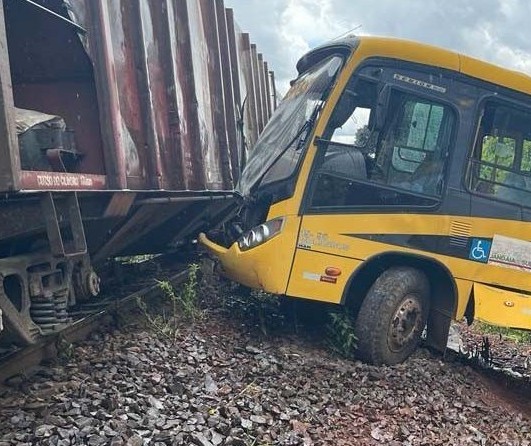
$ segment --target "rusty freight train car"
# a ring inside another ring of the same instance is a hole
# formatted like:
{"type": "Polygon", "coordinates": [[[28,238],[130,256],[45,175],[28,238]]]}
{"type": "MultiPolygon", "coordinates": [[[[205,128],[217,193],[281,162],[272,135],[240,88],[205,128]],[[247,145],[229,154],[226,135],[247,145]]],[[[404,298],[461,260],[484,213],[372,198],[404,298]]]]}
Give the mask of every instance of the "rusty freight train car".
{"type": "Polygon", "coordinates": [[[92,266],[114,256],[156,252],[180,245],[225,216],[233,205],[232,191],[246,153],[269,118],[276,102],[273,78],[261,54],[234,22],[233,11],[224,7],[223,0],[0,0],[0,249],[0,304],[3,326],[0,343],[30,344],[42,335],[68,324],[70,307],[99,293],[99,280],[92,266]]]}

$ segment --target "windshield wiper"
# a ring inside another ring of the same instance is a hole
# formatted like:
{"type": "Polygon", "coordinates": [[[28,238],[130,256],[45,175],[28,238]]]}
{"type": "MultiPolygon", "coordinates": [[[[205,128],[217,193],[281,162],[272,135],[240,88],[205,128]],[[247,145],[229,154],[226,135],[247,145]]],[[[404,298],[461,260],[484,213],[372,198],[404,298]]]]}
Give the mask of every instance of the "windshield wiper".
{"type": "Polygon", "coordinates": [[[294,150],[298,151],[301,150],[304,146],[313,127],[317,119],[318,115],[321,110],[322,106],[322,101],[317,104],[309,118],[303,125],[299,131],[293,139],[282,152],[283,153],[299,138],[296,149],[294,150]],[[302,134],[307,130],[309,131],[304,138],[301,138],[302,134]]]}
{"type": "Polygon", "coordinates": [[[319,113],[322,107],[322,101],[320,101],[315,107],[310,116],[304,123],[293,138],[289,142],[279,153],[274,159],[272,163],[269,166],[258,179],[254,184],[250,190],[254,190],[262,181],[264,177],[268,174],[271,169],[286,152],[291,146],[297,142],[296,151],[300,151],[304,146],[306,142],[317,119],[319,113]],[[302,136],[306,130],[307,132],[303,139],[302,136]]]}

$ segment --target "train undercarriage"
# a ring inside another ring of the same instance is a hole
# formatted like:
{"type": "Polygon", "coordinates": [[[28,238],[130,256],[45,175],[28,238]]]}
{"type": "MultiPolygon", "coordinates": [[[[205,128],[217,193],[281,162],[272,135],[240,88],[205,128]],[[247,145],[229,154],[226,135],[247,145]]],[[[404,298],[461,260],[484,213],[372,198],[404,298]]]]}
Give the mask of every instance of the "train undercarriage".
{"type": "Polygon", "coordinates": [[[231,214],[235,201],[231,193],[182,194],[154,192],[77,193],[73,192],[44,192],[29,194],[6,200],[0,206],[0,275],[1,347],[30,345],[44,335],[56,333],[71,323],[70,310],[91,299],[97,299],[100,292],[100,280],[95,268],[102,268],[108,259],[118,256],[174,251],[193,241],[195,234],[231,214]]]}

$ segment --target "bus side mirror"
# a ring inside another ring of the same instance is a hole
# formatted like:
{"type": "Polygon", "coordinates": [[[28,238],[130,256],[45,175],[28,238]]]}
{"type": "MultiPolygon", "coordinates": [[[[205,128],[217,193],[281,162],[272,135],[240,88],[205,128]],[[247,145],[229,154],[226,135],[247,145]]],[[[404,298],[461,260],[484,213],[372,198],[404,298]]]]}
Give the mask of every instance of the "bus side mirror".
{"type": "Polygon", "coordinates": [[[388,85],[383,86],[378,95],[376,108],[375,113],[375,117],[373,130],[378,131],[382,130],[385,124],[391,93],[391,87],[388,85]]]}

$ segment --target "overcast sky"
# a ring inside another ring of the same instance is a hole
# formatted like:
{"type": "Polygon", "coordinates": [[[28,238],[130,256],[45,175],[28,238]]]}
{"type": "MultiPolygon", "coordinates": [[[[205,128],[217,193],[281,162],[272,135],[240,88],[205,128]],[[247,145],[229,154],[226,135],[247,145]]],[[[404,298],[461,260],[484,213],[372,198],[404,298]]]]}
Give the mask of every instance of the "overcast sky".
{"type": "Polygon", "coordinates": [[[235,9],[235,18],[243,30],[248,32],[278,77],[277,87],[284,93],[288,83],[296,74],[295,63],[308,49],[353,30],[358,34],[393,36],[421,41],[454,50],[531,74],[531,33],[529,23],[531,16],[531,0],[304,0],[225,0],[226,6],[235,9]]]}

